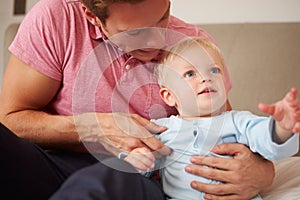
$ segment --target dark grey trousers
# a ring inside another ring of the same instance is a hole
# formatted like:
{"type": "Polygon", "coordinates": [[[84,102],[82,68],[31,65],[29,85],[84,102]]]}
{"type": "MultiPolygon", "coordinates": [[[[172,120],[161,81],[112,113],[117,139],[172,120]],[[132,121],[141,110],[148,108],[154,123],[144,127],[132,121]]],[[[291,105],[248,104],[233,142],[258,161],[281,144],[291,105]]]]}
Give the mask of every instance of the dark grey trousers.
{"type": "Polygon", "coordinates": [[[87,199],[104,199],[115,200],[122,199],[141,200],[145,199],[158,200],[163,200],[164,198],[159,184],[136,173],[132,173],[134,170],[130,165],[121,160],[114,158],[106,158],[100,162],[93,156],[87,153],[77,153],[61,151],[49,152],[32,143],[18,137],[12,132],[0,123],[0,199],[19,200],[29,199],[34,200],[43,200],[49,199],[52,195],[52,199],[87,199]],[[125,169],[132,172],[125,172],[114,167],[107,167],[111,165],[125,169]],[[72,174],[71,178],[67,178],[72,174]]]}

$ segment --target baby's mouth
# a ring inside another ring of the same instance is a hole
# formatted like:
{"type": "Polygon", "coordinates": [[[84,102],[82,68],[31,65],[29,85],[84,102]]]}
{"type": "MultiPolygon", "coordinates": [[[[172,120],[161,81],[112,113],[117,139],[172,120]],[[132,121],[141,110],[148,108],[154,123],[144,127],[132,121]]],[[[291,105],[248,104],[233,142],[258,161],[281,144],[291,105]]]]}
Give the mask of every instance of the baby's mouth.
{"type": "Polygon", "coordinates": [[[200,96],[202,94],[213,93],[217,92],[217,91],[211,88],[205,88],[198,93],[200,96]]]}

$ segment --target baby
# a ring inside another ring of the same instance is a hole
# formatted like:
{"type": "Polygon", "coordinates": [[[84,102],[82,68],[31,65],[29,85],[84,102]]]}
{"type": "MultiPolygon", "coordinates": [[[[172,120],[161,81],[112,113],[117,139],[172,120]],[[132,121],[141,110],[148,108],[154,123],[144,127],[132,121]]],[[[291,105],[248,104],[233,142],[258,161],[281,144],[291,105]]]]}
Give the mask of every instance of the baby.
{"type": "MultiPolygon", "coordinates": [[[[299,143],[299,135],[294,133],[300,132],[300,101],[297,97],[297,91],[294,87],[287,93],[283,99],[272,105],[259,104],[259,109],[271,117],[262,117],[254,115],[247,111],[227,111],[228,90],[226,86],[226,80],[224,76],[224,61],[220,50],[209,40],[201,38],[187,38],[174,45],[169,51],[165,51],[161,61],[156,70],[157,79],[161,87],[160,94],[165,103],[176,108],[179,114],[168,118],[153,120],[157,124],[167,127],[167,131],[156,136],[174,151],[167,157],[157,159],[148,149],[142,148],[135,149],[125,157],[125,161],[129,162],[140,172],[147,172],[159,168],[164,191],[168,199],[204,199],[204,194],[192,189],[190,183],[195,180],[207,183],[219,184],[219,182],[195,176],[184,171],[185,166],[191,163],[189,159],[193,155],[218,156],[232,159],[232,155],[217,155],[209,151],[212,147],[222,143],[241,143],[247,145],[254,152],[258,153],[268,160],[279,160],[293,155],[298,151],[299,143]]],[[[262,199],[257,196],[252,199],[262,199]]]]}

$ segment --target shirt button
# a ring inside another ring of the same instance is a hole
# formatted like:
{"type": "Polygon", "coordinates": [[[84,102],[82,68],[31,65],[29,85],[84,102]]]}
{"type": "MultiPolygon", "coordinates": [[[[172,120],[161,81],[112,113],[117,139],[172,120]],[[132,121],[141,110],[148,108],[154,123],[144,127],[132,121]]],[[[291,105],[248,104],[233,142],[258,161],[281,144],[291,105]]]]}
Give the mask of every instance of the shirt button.
{"type": "Polygon", "coordinates": [[[131,69],[130,68],[130,65],[126,65],[125,68],[127,70],[131,69]]]}
{"type": "Polygon", "coordinates": [[[197,136],[197,130],[194,130],[193,133],[194,136],[197,136]]]}

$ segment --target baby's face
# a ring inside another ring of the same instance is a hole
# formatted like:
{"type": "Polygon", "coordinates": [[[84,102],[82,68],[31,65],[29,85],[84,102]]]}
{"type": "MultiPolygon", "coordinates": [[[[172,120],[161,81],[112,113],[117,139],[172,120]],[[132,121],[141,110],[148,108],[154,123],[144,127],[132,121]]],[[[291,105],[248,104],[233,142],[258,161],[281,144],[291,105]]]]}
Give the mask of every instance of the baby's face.
{"type": "Polygon", "coordinates": [[[225,87],[225,82],[223,68],[220,56],[216,51],[210,48],[206,47],[206,50],[198,45],[196,45],[186,50],[178,56],[174,57],[174,59],[168,63],[166,63],[167,68],[166,73],[167,73],[165,85],[171,92],[176,102],[175,106],[182,117],[193,117],[217,115],[225,109],[222,109],[225,105],[227,98],[227,91],[225,87]]]}

